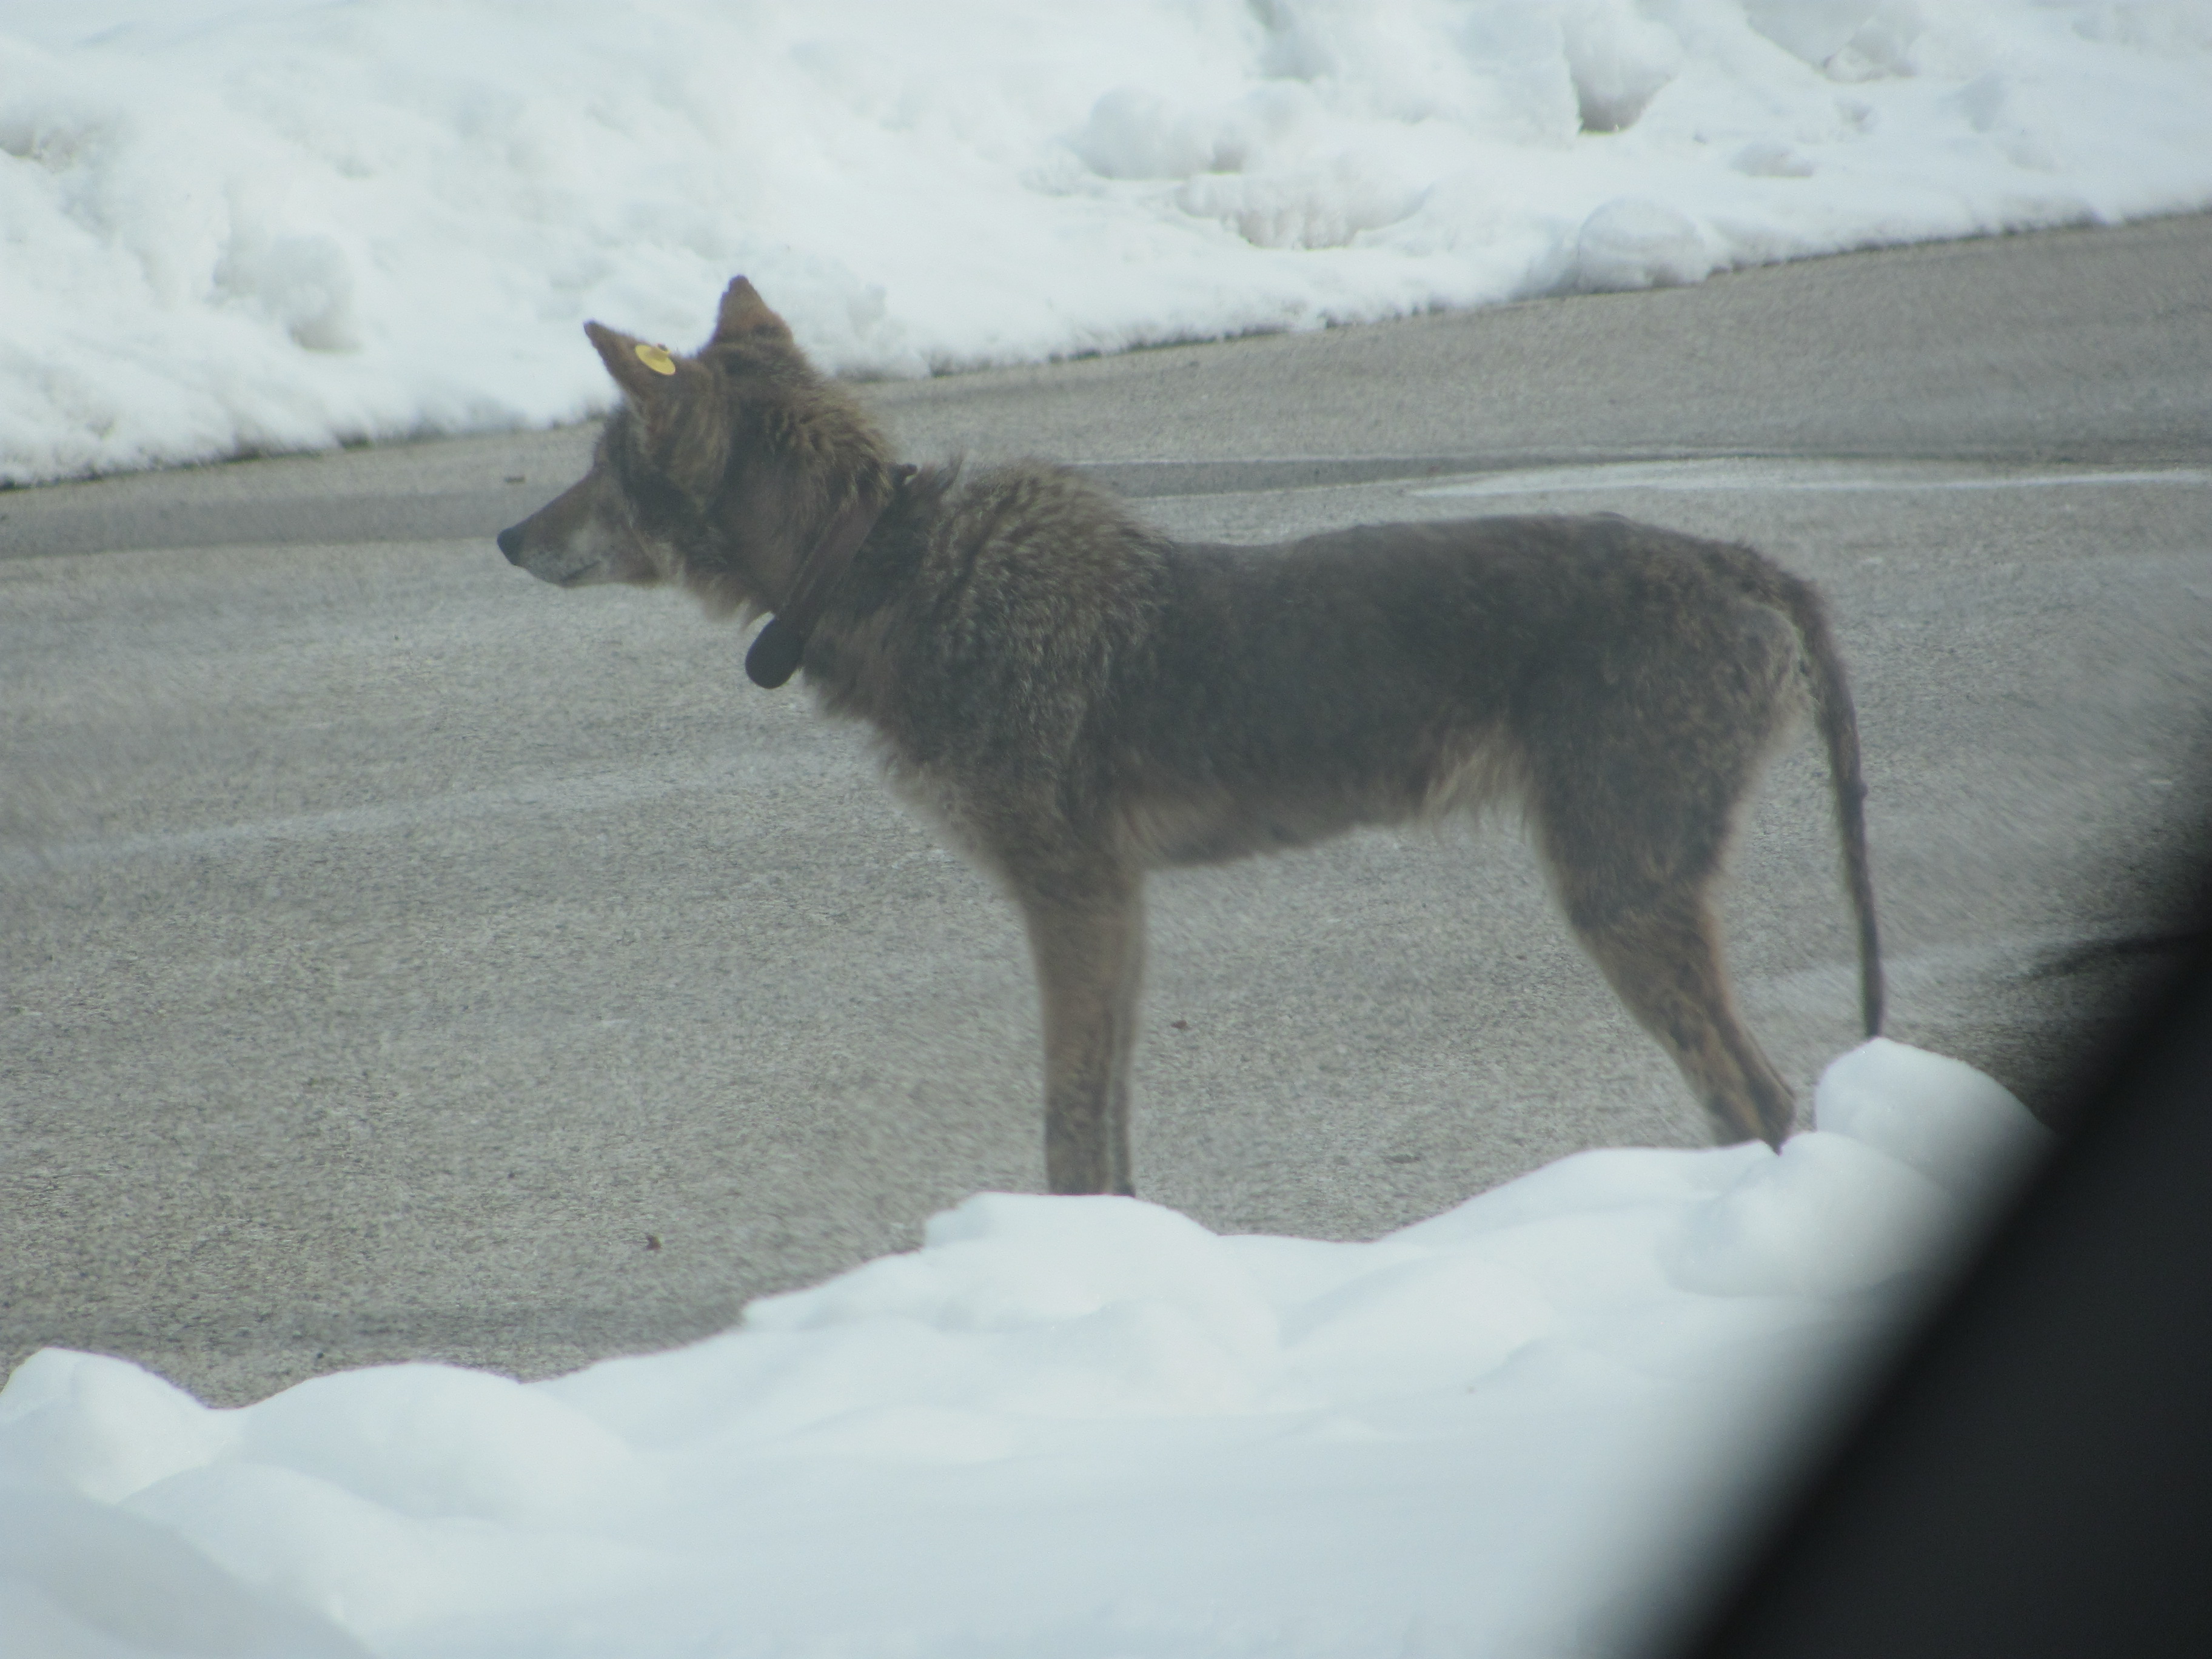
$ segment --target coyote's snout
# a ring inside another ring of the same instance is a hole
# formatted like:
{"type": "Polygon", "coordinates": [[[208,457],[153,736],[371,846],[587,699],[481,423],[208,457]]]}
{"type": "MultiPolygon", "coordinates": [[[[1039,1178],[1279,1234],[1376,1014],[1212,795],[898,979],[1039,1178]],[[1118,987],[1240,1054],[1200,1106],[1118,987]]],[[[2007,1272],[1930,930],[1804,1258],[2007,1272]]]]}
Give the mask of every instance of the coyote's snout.
{"type": "Polygon", "coordinates": [[[1861,956],[1864,1028],[1879,1031],[1882,996],[1855,718],[1844,675],[1815,591],[1754,551],[1609,517],[1502,519],[1360,527],[1272,547],[1178,544],[1066,470],[1030,463],[978,474],[897,465],[878,427],[850,392],[815,374],[781,321],[741,277],[725,294],[714,337],[690,356],[591,324],[588,336],[625,395],[584,480],[497,540],[509,561],[554,584],[679,581],[718,613],[770,614],[745,663],[764,685],[801,672],[823,708],[873,726],[894,785],[1006,889],[1024,913],[1043,999],[1047,1173],[1054,1192],[1129,1192],[1128,1078],[1143,952],[1142,882],[1151,869],[1300,847],[1349,830],[1518,798],[1573,930],[1632,1013],[1669,1052],[1723,1138],[1782,1140],[1793,1125],[1792,1097],[1734,1012],[1708,900],[1740,802],[1797,709],[1808,704],[1825,743],[1861,956]]]}
{"type": "Polygon", "coordinates": [[[511,562],[556,586],[575,586],[610,581],[653,582],[672,573],[653,557],[653,543],[635,532],[635,516],[613,472],[599,464],[581,480],[522,523],[499,532],[496,544],[511,562]]]}

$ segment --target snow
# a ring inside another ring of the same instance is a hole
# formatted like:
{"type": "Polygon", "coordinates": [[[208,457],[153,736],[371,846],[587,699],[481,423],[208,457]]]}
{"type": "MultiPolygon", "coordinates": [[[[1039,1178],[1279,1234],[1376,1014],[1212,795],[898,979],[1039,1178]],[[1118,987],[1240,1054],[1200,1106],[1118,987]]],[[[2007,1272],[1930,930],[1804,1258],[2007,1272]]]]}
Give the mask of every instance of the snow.
{"type": "Polygon", "coordinates": [[[1618,1651],[1697,1589],[1705,1565],[1752,1519],[1814,1420],[1945,1278],[1958,1239],[2039,1152],[2045,1135],[2002,1088],[1960,1063],[1879,1039],[1838,1059],[1818,1086],[1814,1128],[1782,1148],[1594,1151],[1567,1158],[1402,1231],[1366,1243],[1215,1235],[1176,1212],[1135,1200],[981,1194],[930,1222],[922,1248],[749,1307],[739,1328],[681,1351],[612,1360],[538,1384],[433,1364],[391,1365],[315,1378],[244,1409],[213,1410],[127,1362],[49,1349],[22,1364],[0,1395],[0,1654],[13,1659],[355,1656],[848,1656],[852,1659],[1222,1659],[1225,1656],[1568,1656],[1618,1651]]]}
{"type": "Polygon", "coordinates": [[[1559,292],[1696,282],[1719,270],[1873,245],[2202,210],[2212,204],[2212,10],[2200,0],[947,0],[922,14],[896,0],[0,0],[0,480],[22,482],[381,437],[541,426],[604,410],[611,393],[576,330],[586,317],[688,344],[731,274],[750,273],[826,368],[892,377],[1265,330],[1307,328],[1559,292]]]}

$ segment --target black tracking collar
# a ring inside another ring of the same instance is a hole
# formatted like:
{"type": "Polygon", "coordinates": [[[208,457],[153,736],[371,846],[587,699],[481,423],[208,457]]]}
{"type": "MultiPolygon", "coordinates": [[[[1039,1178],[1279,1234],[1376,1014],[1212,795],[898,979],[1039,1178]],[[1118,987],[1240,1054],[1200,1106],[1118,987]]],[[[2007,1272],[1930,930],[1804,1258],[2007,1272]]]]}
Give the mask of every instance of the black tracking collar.
{"type": "MultiPolygon", "coordinates": [[[[787,683],[800,666],[807,639],[836,586],[889,503],[865,495],[840,512],[800,568],[792,594],[757,635],[745,656],[745,672],[755,684],[771,690],[787,683]]],[[[900,465],[893,474],[893,497],[917,471],[912,465],[900,465]]]]}

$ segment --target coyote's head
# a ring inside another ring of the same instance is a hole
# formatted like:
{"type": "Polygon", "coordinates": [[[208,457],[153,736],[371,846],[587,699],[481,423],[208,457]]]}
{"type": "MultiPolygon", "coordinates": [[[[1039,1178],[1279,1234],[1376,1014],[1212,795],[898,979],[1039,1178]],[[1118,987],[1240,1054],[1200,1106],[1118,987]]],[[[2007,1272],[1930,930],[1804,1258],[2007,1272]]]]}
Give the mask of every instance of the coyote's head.
{"type": "Polygon", "coordinates": [[[741,276],[725,290],[714,336],[695,355],[683,356],[592,322],[585,330],[623,394],[623,404],[606,423],[590,472],[567,492],[496,538],[507,560],[544,580],[567,587],[610,581],[681,581],[717,614],[782,610],[819,544],[890,498],[893,470],[888,441],[856,399],[811,368],[787,325],[741,276]]]}

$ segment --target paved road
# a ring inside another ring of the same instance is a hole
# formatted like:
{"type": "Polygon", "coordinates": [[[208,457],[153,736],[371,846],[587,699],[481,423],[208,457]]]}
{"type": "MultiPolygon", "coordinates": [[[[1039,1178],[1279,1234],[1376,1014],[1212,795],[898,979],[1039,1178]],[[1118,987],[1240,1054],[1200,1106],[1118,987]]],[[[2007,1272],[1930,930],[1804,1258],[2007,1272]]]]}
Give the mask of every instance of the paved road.
{"type": "MultiPolygon", "coordinates": [[[[721,1328],[747,1298],[915,1242],[922,1218],[974,1189],[1039,1184],[1035,1006],[1013,917],[879,791],[859,738],[743,679],[739,640],[665,594],[545,589],[506,567],[488,537],[570,480],[588,432],[375,448],[0,495],[0,1366],[47,1342],[128,1354],[222,1401],[345,1364],[430,1355],[535,1375],[721,1328]]],[[[1182,533],[1256,539],[1367,519],[1601,507],[1759,542],[1827,587],[1858,682],[1899,1036],[1973,1060],[2038,1100],[2173,927],[2163,878],[2208,817],[2202,747],[2212,694],[2212,219],[1875,253],[1743,274],[1705,284],[872,389],[915,455],[1047,453],[1088,465],[1182,533]]],[[[1510,828],[1457,836],[1364,835],[1309,855],[1162,880],[1140,1076],[1140,1186],[1214,1227],[1371,1236],[1584,1145],[1697,1144],[1703,1127],[1675,1077],[1569,945],[1510,828]]],[[[1781,761],[1750,820],[1729,895],[1732,947],[1752,1020],[1801,1087],[1853,1036],[1849,938],[1813,755],[1781,761]]]]}

